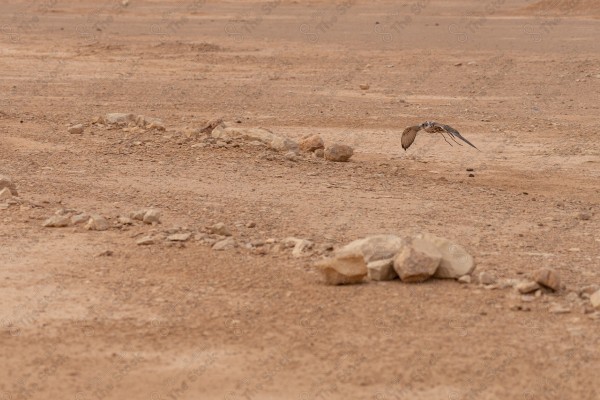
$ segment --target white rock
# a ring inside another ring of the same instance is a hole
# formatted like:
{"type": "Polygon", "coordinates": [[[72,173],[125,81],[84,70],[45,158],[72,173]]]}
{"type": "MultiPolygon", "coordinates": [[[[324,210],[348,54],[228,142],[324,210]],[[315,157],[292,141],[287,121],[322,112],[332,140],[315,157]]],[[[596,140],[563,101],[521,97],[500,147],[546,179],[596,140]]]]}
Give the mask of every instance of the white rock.
{"type": "Polygon", "coordinates": [[[66,214],[68,215],[54,215],[46,220],[43,224],[43,227],[66,227],[70,225],[70,215],[66,214]]]}
{"type": "Polygon", "coordinates": [[[90,215],[86,213],[82,213],[74,215],[71,218],[71,224],[76,225],[88,222],[90,215]]]}
{"type": "Polygon", "coordinates": [[[82,124],[79,124],[71,126],[68,128],[68,132],[71,134],[83,134],[84,128],[82,124]]]}
{"type": "Polygon", "coordinates": [[[394,259],[394,268],[403,282],[414,283],[424,281],[434,275],[441,261],[442,255],[435,245],[425,240],[416,238],[403,246],[401,250],[394,259]]]}
{"type": "Polygon", "coordinates": [[[146,209],[142,209],[140,210],[134,211],[130,213],[130,217],[135,220],[143,221],[144,217],[148,210],[146,209]]]}
{"type": "Polygon", "coordinates": [[[314,243],[311,241],[304,239],[299,239],[294,246],[294,247],[292,251],[292,255],[295,257],[301,257],[308,254],[308,251],[313,248],[314,243]]]}
{"type": "MultiPolygon", "coordinates": [[[[117,222],[122,225],[133,225],[134,222],[132,218],[127,217],[123,216],[119,216],[117,219],[117,222]]],[[[142,215],[142,219],[143,221],[143,217],[142,215]]]]}
{"type": "Polygon", "coordinates": [[[155,243],[155,241],[153,237],[151,236],[147,236],[143,237],[136,241],[137,245],[151,245],[155,243]]]}
{"type": "Polygon", "coordinates": [[[11,190],[7,187],[6,187],[0,190],[0,201],[12,199],[12,194],[11,190]]]}
{"type": "Polygon", "coordinates": [[[353,241],[336,251],[336,256],[343,256],[355,254],[363,255],[365,263],[392,258],[401,250],[405,243],[403,239],[394,235],[383,234],[381,235],[374,235],[353,241]]]}
{"type": "Polygon", "coordinates": [[[268,145],[270,148],[281,151],[298,151],[298,144],[293,140],[279,136],[268,130],[263,128],[246,128],[231,126],[229,126],[225,123],[221,123],[214,128],[211,133],[211,136],[216,139],[227,140],[236,139],[257,140],[268,145]]]}
{"type": "Polygon", "coordinates": [[[157,224],[161,223],[161,211],[157,209],[150,209],[145,212],[145,213],[143,217],[143,222],[147,224],[157,224]]]}
{"type": "Polygon", "coordinates": [[[369,262],[367,266],[369,278],[376,281],[388,281],[399,277],[393,267],[394,260],[391,257],[390,259],[386,259],[369,262]]]}
{"type": "Polygon", "coordinates": [[[15,184],[13,182],[10,177],[4,175],[0,175],[0,190],[7,188],[10,190],[13,196],[18,196],[18,192],[17,192],[15,184]]]}
{"type": "Polygon", "coordinates": [[[178,233],[176,234],[172,234],[167,237],[167,240],[172,241],[183,242],[187,241],[191,237],[191,233],[178,233]]]}
{"type": "Polygon", "coordinates": [[[227,238],[217,242],[212,246],[212,249],[218,251],[223,250],[227,250],[232,249],[236,247],[236,243],[234,239],[231,237],[227,237],[227,238]]]}
{"type": "Polygon", "coordinates": [[[92,214],[89,219],[85,227],[85,228],[89,230],[104,231],[109,229],[110,225],[108,221],[103,216],[96,214],[92,214]]]}
{"type": "Polygon", "coordinates": [[[460,283],[465,284],[470,284],[472,279],[470,275],[465,275],[460,277],[456,280],[460,283]]]}
{"type": "Polygon", "coordinates": [[[596,310],[600,311],[600,290],[598,290],[590,296],[590,301],[592,305],[596,310]]]}
{"type": "Polygon", "coordinates": [[[122,125],[126,125],[130,122],[135,122],[136,116],[130,113],[110,113],[106,114],[103,120],[103,123],[113,125],[113,124],[122,125]]]}
{"type": "Polygon", "coordinates": [[[526,294],[534,292],[540,289],[540,285],[536,282],[532,281],[528,281],[526,282],[522,282],[516,285],[515,287],[518,292],[522,294],[526,294]]]}
{"type": "Polygon", "coordinates": [[[320,261],[314,265],[323,275],[327,284],[334,285],[353,284],[362,282],[367,275],[368,271],[364,258],[360,255],[350,255],[346,256],[332,258],[320,261]]]}
{"type": "Polygon", "coordinates": [[[228,227],[224,224],[224,223],[220,222],[209,227],[209,229],[211,233],[223,236],[232,236],[232,234],[228,227]]]}
{"type": "Polygon", "coordinates": [[[435,245],[442,255],[442,259],[438,268],[434,276],[436,278],[446,278],[455,279],[465,275],[471,274],[475,267],[475,263],[473,257],[461,246],[445,238],[439,237],[428,233],[424,233],[416,236],[428,241],[435,245]]]}

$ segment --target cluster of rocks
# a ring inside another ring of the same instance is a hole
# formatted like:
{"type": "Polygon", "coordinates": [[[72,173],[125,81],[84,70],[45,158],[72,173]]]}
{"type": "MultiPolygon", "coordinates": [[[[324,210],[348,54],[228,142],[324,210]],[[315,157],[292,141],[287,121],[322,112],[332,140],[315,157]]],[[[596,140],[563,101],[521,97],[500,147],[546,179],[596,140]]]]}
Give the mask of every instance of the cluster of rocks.
{"type": "Polygon", "coordinates": [[[98,116],[93,119],[92,123],[99,127],[120,128],[126,131],[138,131],[143,132],[147,130],[165,131],[166,129],[163,121],[157,118],[148,117],[143,115],[137,115],[130,113],[109,113],[103,116],[98,116]]]}
{"type": "Polygon", "coordinates": [[[128,216],[119,216],[111,224],[107,218],[99,214],[83,212],[73,209],[62,208],[58,210],[51,216],[43,222],[42,226],[49,228],[59,228],[73,226],[82,226],[86,229],[90,230],[103,231],[107,230],[113,227],[119,228],[124,226],[133,225],[136,221],[140,221],[146,224],[159,224],[161,219],[161,214],[160,210],[154,209],[145,209],[134,211],[128,216]]]}
{"type": "Polygon", "coordinates": [[[16,186],[13,182],[9,176],[0,175],[0,209],[7,209],[9,206],[19,204],[20,200],[18,197],[18,192],[16,186]]]}
{"type": "Polygon", "coordinates": [[[276,134],[270,130],[263,128],[248,128],[228,123],[219,118],[208,122],[203,128],[199,129],[197,133],[203,134],[207,134],[213,139],[225,146],[233,141],[237,141],[244,140],[262,144],[275,151],[286,152],[286,158],[293,160],[302,152],[311,154],[315,157],[324,158],[329,161],[344,162],[348,161],[353,155],[353,151],[352,147],[346,145],[334,143],[326,147],[322,138],[318,135],[309,135],[305,137],[299,142],[276,134]]]}
{"type": "MultiPolygon", "coordinates": [[[[536,270],[528,279],[498,279],[491,272],[483,271],[474,276],[475,263],[473,257],[461,246],[447,239],[424,233],[415,236],[401,237],[394,235],[375,235],[356,240],[335,251],[332,257],[318,261],[315,266],[323,276],[326,284],[334,285],[355,284],[364,282],[367,277],[372,281],[389,281],[398,279],[406,283],[419,283],[432,278],[447,279],[454,279],[463,284],[478,284],[489,290],[513,288],[513,297],[519,301],[509,307],[514,310],[529,311],[527,303],[550,293],[567,292],[561,282],[560,275],[555,269],[543,267],[536,270]]],[[[585,314],[600,310],[600,287],[593,285],[569,293],[566,297],[571,304],[580,306],[585,314]]],[[[553,313],[565,313],[571,311],[571,307],[555,303],[550,306],[549,311],[553,313]]]]}

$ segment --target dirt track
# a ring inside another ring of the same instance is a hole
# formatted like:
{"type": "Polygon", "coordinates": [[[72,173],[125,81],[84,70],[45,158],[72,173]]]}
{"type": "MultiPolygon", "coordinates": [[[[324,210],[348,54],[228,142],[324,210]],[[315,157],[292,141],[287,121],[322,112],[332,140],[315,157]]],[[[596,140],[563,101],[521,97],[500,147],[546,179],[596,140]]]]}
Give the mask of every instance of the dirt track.
{"type": "Polygon", "coordinates": [[[335,5],[319,1],[247,2],[165,2],[132,0],[126,8],[118,2],[2,2],[0,12],[0,174],[12,176],[24,203],[0,211],[0,350],[4,367],[0,371],[0,399],[350,399],[599,399],[600,321],[597,313],[584,313],[568,294],[590,284],[600,284],[600,123],[600,22],[598,8],[556,9],[515,0],[481,2],[466,0],[400,2],[352,1],[335,5]],[[529,312],[512,311],[514,292],[438,280],[412,286],[395,282],[326,287],[311,266],[320,254],[295,259],[288,250],[263,254],[243,247],[218,253],[194,238],[181,247],[161,241],[151,246],[136,246],[138,237],[182,226],[196,232],[219,221],[228,224],[239,243],[292,236],[314,240],[318,250],[370,234],[431,232],[463,244],[476,259],[478,271],[490,271],[502,278],[519,278],[544,265],[560,271],[566,290],[528,303],[529,312]],[[265,127],[296,140],[311,132],[356,148],[350,163],[333,163],[307,156],[294,163],[259,146],[201,147],[185,133],[220,115],[243,126],[265,127]],[[99,213],[112,220],[146,206],[163,210],[162,226],[141,225],[99,232],[75,228],[42,228],[42,222],[60,207],[99,213]],[[448,145],[438,136],[421,134],[407,153],[399,146],[402,128],[430,119],[452,124],[483,151],[448,145]],[[163,119],[168,131],[139,134],[90,124],[94,117],[111,112],[129,112],[163,119]],[[552,314],[548,309],[557,303],[571,308],[570,314],[552,314]],[[68,125],[84,123],[84,135],[67,134],[68,125]],[[592,214],[588,221],[577,217],[583,212],[592,214]]]}

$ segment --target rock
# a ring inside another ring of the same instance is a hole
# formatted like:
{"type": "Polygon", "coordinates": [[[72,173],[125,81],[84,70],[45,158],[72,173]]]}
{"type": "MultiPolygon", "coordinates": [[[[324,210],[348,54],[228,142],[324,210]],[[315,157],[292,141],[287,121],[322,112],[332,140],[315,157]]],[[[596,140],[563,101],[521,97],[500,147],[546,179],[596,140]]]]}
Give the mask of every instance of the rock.
{"type": "Polygon", "coordinates": [[[152,119],[145,127],[146,129],[151,130],[165,131],[166,129],[165,125],[164,124],[161,120],[157,119],[152,119]]]}
{"type": "Polygon", "coordinates": [[[422,282],[434,275],[442,259],[442,255],[435,245],[425,240],[418,238],[414,238],[403,246],[401,250],[394,259],[394,268],[403,282],[413,283],[422,282]]]}
{"type": "Polygon", "coordinates": [[[397,236],[384,234],[385,235],[374,235],[361,239],[356,240],[336,251],[336,256],[357,255],[363,256],[365,263],[386,259],[393,259],[403,246],[405,244],[403,239],[397,236]]]}
{"type": "Polygon", "coordinates": [[[70,217],[67,213],[67,215],[55,215],[49,218],[43,223],[43,227],[66,227],[70,225],[70,217]]]}
{"type": "Polygon", "coordinates": [[[570,311],[572,310],[568,307],[558,304],[554,304],[549,308],[549,312],[553,313],[554,314],[564,314],[572,312],[570,311]]]}
{"type": "Polygon", "coordinates": [[[352,147],[346,145],[338,144],[334,144],[324,149],[324,158],[329,161],[340,162],[346,162],[353,156],[353,151],[352,147]]]}
{"type": "Polygon", "coordinates": [[[205,125],[200,129],[200,132],[209,134],[218,126],[223,124],[223,119],[221,118],[218,118],[211,120],[205,125]]]}
{"type": "Polygon", "coordinates": [[[492,285],[496,283],[497,279],[494,275],[486,271],[479,273],[479,283],[483,285],[492,285]]]}
{"type": "Polygon", "coordinates": [[[324,158],[324,149],[318,149],[314,151],[313,155],[317,158],[324,158]]]}
{"type": "Polygon", "coordinates": [[[78,125],[74,125],[68,128],[68,133],[73,134],[83,134],[84,128],[82,124],[76,124],[78,125]]]}
{"type": "Polygon", "coordinates": [[[578,219],[581,220],[590,220],[592,218],[592,214],[584,211],[585,212],[580,212],[577,216],[578,219]]]}
{"type": "MultiPolygon", "coordinates": [[[[117,222],[122,225],[133,225],[134,222],[132,218],[127,217],[123,216],[119,216],[117,219],[117,222]]],[[[143,219],[143,214],[142,216],[142,221],[143,219]]]]}
{"type": "Polygon", "coordinates": [[[560,277],[559,273],[555,270],[550,268],[541,268],[534,272],[532,277],[534,281],[535,281],[541,285],[550,289],[557,292],[560,288],[560,277]]]}
{"type": "Polygon", "coordinates": [[[600,286],[595,284],[593,284],[581,288],[579,291],[579,296],[584,299],[587,299],[591,297],[591,295],[600,290],[600,286]]]}
{"type": "Polygon", "coordinates": [[[228,227],[224,224],[224,223],[220,222],[209,227],[209,229],[211,233],[223,236],[232,236],[232,234],[228,227]]]}
{"type": "Polygon", "coordinates": [[[143,222],[147,224],[157,224],[161,223],[161,211],[157,209],[150,209],[145,212],[145,213],[143,217],[143,222]]]}
{"type": "Polygon", "coordinates": [[[291,151],[288,151],[284,156],[284,157],[286,160],[295,162],[298,161],[298,157],[295,152],[291,151]]]}
{"type": "Polygon", "coordinates": [[[308,254],[308,250],[312,249],[314,243],[308,240],[302,239],[298,241],[297,241],[292,251],[292,255],[295,257],[301,257],[308,254]]]}
{"type": "Polygon", "coordinates": [[[7,187],[6,187],[0,190],[0,201],[12,199],[12,194],[11,190],[7,187]]]}
{"type": "Polygon", "coordinates": [[[254,228],[256,227],[256,223],[254,222],[249,222],[246,224],[246,228],[254,228]]]}
{"type": "Polygon", "coordinates": [[[110,113],[105,115],[103,122],[110,125],[126,125],[131,122],[136,122],[136,115],[129,113],[110,113]]]}
{"type": "Polygon", "coordinates": [[[430,242],[439,250],[442,255],[442,259],[438,268],[434,275],[435,278],[444,278],[455,279],[465,275],[471,274],[475,267],[475,263],[473,257],[461,246],[445,238],[440,237],[427,233],[423,233],[416,236],[430,242]]]}
{"type": "Polygon", "coordinates": [[[228,237],[228,238],[222,240],[215,243],[212,247],[213,250],[221,251],[222,250],[227,250],[232,249],[236,247],[236,243],[234,239],[232,237],[228,237]]]}
{"type": "Polygon", "coordinates": [[[153,237],[151,236],[145,236],[136,241],[137,246],[138,245],[151,245],[155,243],[155,241],[153,237]]]}
{"type": "Polygon", "coordinates": [[[596,310],[600,311],[600,290],[598,290],[590,296],[590,301],[595,310],[596,310]]]}
{"type": "Polygon", "coordinates": [[[80,214],[73,215],[71,218],[71,224],[73,225],[77,225],[88,222],[89,218],[90,220],[90,215],[86,213],[78,213],[80,214]]]}
{"type": "Polygon", "coordinates": [[[299,147],[301,151],[308,152],[313,152],[319,149],[324,149],[324,141],[319,135],[315,134],[304,138],[299,142],[299,147]]]}
{"type": "Polygon", "coordinates": [[[247,128],[228,126],[224,123],[223,123],[216,126],[211,132],[211,136],[216,139],[227,140],[238,139],[257,140],[268,145],[272,149],[280,151],[298,151],[298,144],[293,140],[279,136],[268,130],[263,128],[247,128]]]}
{"type": "Polygon", "coordinates": [[[360,84],[359,86],[361,90],[368,90],[370,87],[370,85],[368,84],[360,84]]]}
{"type": "Polygon", "coordinates": [[[368,272],[366,264],[362,256],[358,255],[350,255],[346,256],[332,258],[320,261],[315,266],[324,276],[326,284],[335,285],[354,284],[362,282],[367,275],[368,272]]]}
{"type": "Polygon", "coordinates": [[[184,242],[190,239],[191,235],[191,233],[175,233],[177,234],[172,234],[166,237],[168,241],[184,242]]]}
{"type": "Polygon", "coordinates": [[[144,209],[140,210],[138,210],[131,213],[130,216],[133,220],[136,220],[143,221],[144,217],[144,216],[148,210],[144,209]]]}
{"type": "Polygon", "coordinates": [[[0,175],[0,190],[7,188],[8,188],[13,196],[18,196],[18,192],[17,192],[15,184],[12,181],[10,177],[4,175],[0,175]]]}
{"type": "Polygon", "coordinates": [[[465,284],[470,284],[472,280],[470,275],[465,275],[460,277],[456,280],[460,283],[465,284]]]}
{"type": "Polygon", "coordinates": [[[398,275],[393,267],[394,258],[389,258],[391,259],[386,259],[369,262],[367,266],[369,278],[376,281],[387,281],[392,280],[398,277],[398,275]]]}
{"type": "Polygon", "coordinates": [[[92,214],[89,219],[85,227],[85,228],[89,230],[104,231],[109,229],[110,225],[108,221],[102,216],[97,214],[92,214]]]}
{"type": "Polygon", "coordinates": [[[522,282],[516,285],[515,287],[518,292],[522,294],[528,294],[536,291],[540,289],[540,287],[538,283],[533,281],[528,281],[526,282],[522,282]]]}

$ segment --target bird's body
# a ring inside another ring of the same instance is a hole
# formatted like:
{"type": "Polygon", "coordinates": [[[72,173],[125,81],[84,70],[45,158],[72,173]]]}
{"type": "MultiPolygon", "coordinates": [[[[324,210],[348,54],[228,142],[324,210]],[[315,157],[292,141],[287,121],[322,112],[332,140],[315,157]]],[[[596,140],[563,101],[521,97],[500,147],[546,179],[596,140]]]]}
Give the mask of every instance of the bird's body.
{"type": "Polygon", "coordinates": [[[456,138],[460,139],[477,150],[477,147],[466,139],[455,129],[448,125],[442,124],[432,121],[426,121],[419,125],[412,126],[405,129],[401,138],[401,143],[404,150],[408,149],[415,139],[417,134],[421,129],[429,133],[441,133],[447,143],[451,145],[451,143],[446,140],[444,133],[448,135],[456,144],[462,145],[454,139],[456,138]]]}

